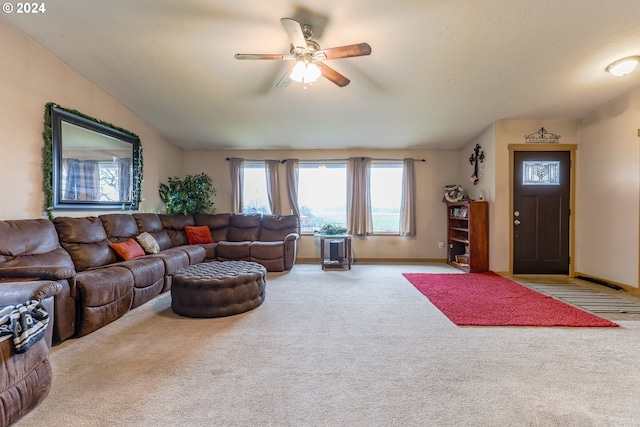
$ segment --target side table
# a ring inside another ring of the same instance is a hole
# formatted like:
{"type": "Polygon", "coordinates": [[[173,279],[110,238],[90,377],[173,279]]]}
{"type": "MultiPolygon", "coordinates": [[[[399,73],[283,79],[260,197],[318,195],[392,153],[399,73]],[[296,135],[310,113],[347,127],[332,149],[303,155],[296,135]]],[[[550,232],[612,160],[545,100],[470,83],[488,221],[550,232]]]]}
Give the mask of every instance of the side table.
{"type": "Polygon", "coordinates": [[[320,239],[320,256],[322,268],[324,270],[328,267],[342,267],[346,266],[351,270],[352,258],[351,239],[351,235],[346,234],[334,235],[321,235],[317,235],[320,239]],[[344,243],[344,252],[341,257],[334,259],[325,256],[325,239],[334,240],[342,240],[344,243]]]}

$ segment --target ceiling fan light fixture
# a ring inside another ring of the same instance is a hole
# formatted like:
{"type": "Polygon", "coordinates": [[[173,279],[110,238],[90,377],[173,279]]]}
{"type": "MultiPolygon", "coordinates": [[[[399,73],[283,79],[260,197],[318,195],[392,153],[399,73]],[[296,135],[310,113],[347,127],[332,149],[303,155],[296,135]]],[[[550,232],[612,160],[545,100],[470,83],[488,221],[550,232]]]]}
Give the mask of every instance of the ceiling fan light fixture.
{"type": "Polygon", "coordinates": [[[305,77],[305,82],[312,83],[318,80],[321,75],[321,73],[320,68],[316,65],[317,64],[311,63],[307,65],[305,77]]]}
{"type": "Polygon", "coordinates": [[[304,83],[312,83],[318,80],[321,75],[321,72],[319,68],[316,64],[312,63],[307,64],[305,61],[301,60],[296,63],[290,75],[291,79],[297,82],[304,83]]]}
{"type": "Polygon", "coordinates": [[[613,75],[618,77],[623,76],[629,74],[634,71],[640,61],[640,56],[630,56],[616,61],[609,65],[606,70],[613,75]]]}

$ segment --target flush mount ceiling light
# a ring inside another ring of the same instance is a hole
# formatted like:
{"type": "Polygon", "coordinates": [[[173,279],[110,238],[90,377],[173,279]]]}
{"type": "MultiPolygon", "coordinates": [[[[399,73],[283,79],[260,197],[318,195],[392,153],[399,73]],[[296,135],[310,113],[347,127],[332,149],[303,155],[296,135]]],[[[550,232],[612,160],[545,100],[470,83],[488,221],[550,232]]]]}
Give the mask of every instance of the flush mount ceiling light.
{"type": "Polygon", "coordinates": [[[640,61],[640,56],[630,56],[616,61],[609,65],[606,70],[615,76],[623,76],[629,74],[634,71],[640,61]]]}

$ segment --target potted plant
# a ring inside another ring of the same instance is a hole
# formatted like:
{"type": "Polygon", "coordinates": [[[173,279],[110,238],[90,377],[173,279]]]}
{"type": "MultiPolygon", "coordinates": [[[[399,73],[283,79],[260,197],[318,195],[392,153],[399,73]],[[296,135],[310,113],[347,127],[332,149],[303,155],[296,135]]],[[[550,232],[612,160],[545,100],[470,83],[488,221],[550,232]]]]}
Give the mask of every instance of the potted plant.
{"type": "Polygon", "coordinates": [[[169,177],[168,184],[160,183],[159,194],[161,199],[166,205],[166,213],[171,214],[213,213],[215,211],[211,197],[216,195],[216,189],[213,187],[211,178],[205,172],[197,175],[187,175],[182,180],[177,177],[169,177]]]}
{"type": "Polygon", "coordinates": [[[339,226],[332,224],[325,224],[320,228],[321,229],[316,231],[317,234],[326,235],[339,235],[343,234],[347,232],[347,228],[345,227],[339,226]]]}

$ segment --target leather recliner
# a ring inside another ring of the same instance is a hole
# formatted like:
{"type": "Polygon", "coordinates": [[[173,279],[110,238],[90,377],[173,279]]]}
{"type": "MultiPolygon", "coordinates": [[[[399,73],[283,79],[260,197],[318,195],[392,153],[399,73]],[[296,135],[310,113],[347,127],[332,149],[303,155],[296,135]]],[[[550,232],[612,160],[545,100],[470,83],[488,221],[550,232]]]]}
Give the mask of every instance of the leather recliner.
{"type": "Polygon", "coordinates": [[[25,353],[16,353],[11,339],[0,342],[0,426],[5,427],[14,423],[45,399],[51,388],[52,373],[49,358],[49,354],[52,340],[54,309],[54,296],[62,291],[63,285],[56,281],[28,281],[24,282],[0,282],[0,305],[10,305],[22,303],[31,300],[39,300],[49,314],[49,320],[45,337],[36,342],[25,353]]]}

